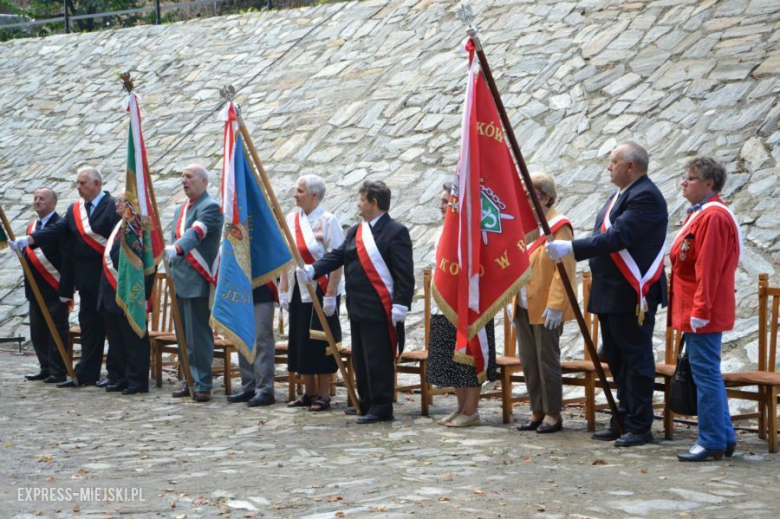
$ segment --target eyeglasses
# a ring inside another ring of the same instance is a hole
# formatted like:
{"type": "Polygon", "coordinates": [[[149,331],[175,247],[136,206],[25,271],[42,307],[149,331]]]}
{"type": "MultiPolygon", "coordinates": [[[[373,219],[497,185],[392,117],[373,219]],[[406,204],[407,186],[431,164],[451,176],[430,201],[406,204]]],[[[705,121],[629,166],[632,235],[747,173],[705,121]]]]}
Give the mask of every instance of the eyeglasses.
{"type": "Polygon", "coordinates": [[[682,182],[688,182],[688,183],[700,180],[703,180],[699,177],[692,177],[685,175],[683,175],[681,179],[682,182]]]}

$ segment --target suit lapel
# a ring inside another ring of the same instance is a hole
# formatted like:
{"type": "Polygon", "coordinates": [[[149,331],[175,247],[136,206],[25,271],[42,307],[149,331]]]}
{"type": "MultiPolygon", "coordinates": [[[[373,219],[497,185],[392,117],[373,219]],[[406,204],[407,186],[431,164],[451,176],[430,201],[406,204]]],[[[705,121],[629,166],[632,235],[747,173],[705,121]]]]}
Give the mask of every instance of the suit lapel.
{"type": "Polygon", "coordinates": [[[90,224],[99,219],[107,206],[110,198],[109,192],[103,192],[105,193],[99,204],[95,207],[91,215],[89,215],[89,220],[90,224]]]}

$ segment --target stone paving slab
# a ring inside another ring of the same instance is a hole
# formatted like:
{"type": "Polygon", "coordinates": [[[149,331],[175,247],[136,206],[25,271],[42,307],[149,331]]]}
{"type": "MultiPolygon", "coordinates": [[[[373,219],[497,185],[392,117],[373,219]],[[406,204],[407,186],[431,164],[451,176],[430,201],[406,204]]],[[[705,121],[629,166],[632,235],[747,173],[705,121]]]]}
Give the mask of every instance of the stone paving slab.
{"type": "MultiPolygon", "coordinates": [[[[335,410],[317,415],[302,409],[287,409],[281,402],[269,408],[248,408],[241,404],[227,404],[222,393],[205,405],[170,398],[171,387],[155,388],[147,395],[124,397],[92,387],[64,391],[39,382],[25,382],[22,375],[35,369],[35,357],[1,353],[0,358],[0,498],[7,518],[124,517],[142,518],[257,517],[488,517],[773,517],[777,515],[780,456],[767,453],[766,442],[752,433],[740,433],[737,454],[727,461],[682,465],[674,456],[693,442],[696,430],[678,424],[675,441],[664,441],[659,421],[655,426],[656,443],[626,450],[590,440],[582,414],[575,408],[564,413],[564,432],[543,436],[515,431],[515,423],[503,426],[497,401],[482,403],[483,426],[462,431],[437,426],[433,420],[453,411],[454,396],[436,396],[430,418],[419,416],[419,395],[401,395],[392,423],[357,426],[353,417],[345,417],[343,390],[335,398],[335,410]],[[46,488],[66,499],[55,502],[30,501],[33,492],[46,488]],[[103,500],[111,491],[116,500],[103,500]]],[[[529,409],[518,405],[513,420],[525,420],[529,409]]],[[[282,400],[287,387],[278,387],[276,397],[282,400]]]]}

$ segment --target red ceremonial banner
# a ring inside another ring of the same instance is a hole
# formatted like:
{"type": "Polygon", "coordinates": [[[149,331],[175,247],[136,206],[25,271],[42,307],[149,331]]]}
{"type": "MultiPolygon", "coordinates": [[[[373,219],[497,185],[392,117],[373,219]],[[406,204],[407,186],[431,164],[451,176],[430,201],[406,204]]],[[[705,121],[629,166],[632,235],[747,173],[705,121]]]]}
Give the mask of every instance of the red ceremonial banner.
{"type": "Polygon", "coordinates": [[[487,341],[480,341],[476,335],[531,277],[526,245],[526,232],[537,229],[537,223],[505,139],[497,108],[475,58],[475,43],[469,37],[464,47],[469,55],[469,77],[464,104],[460,156],[448,212],[445,218],[443,232],[436,253],[436,265],[433,282],[433,294],[441,310],[458,330],[455,357],[456,361],[475,366],[479,378],[484,380],[487,355],[487,341]]]}

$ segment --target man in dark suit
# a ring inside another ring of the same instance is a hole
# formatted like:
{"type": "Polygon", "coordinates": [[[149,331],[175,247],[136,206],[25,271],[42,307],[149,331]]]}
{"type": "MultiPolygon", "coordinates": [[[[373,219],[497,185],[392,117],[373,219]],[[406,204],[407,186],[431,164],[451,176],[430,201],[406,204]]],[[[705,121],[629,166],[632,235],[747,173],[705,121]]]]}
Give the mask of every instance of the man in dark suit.
{"type": "MultiPolygon", "coordinates": [[[[75,367],[78,382],[83,385],[92,385],[99,382],[106,334],[102,313],[98,309],[98,293],[102,270],[102,259],[107,239],[120,218],[115,211],[115,201],[108,191],[102,191],[102,177],[95,167],[83,167],[77,173],[76,187],[82,199],[68,207],[65,217],[17,241],[18,246],[45,247],[57,243],[62,239],[67,239],[70,245],[69,264],[64,270],[67,275],[60,281],[59,296],[63,302],[72,301],[74,286],[80,297],[79,323],[81,331],[82,357],[75,367]]],[[[101,387],[110,385],[120,372],[108,363],[108,378],[100,383],[101,387]]],[[[75,387],[74,381],[61,382],[57,387],[75,387]]]]}
{"type": "Polygon", "coordinates": [[[298,275],[304,278],[315,279],[342,266],[344,270],[352,343],[352,352],[361,412],[358,423],[365,424],[393,420],[394,360],[403,339],[403,323],[412,301],[414,286],[412,242],[407,228],[387,215],[391,199],[391,190],[382,181],[365,181],[360,190],[359,213],[364,221],[350,228],[342,245],[327,254],[313,265],[298,270],[298,275]]]}
{"type": "MultiPolygon", "coordinates": [[[[120,392],[124,395],[129,395],[148,392],[150,361],[150,341],[148,332],[142,337],[138,336],[130,324],[123,309],[116,302],[117,269],[119,264],[119,251],[121,244],[122,223],[120,219],[106,244],[108,254],[104,254],[102,273],[98,295],[98,307],[102,313],[109,341],[111,358],[117,372],[111,384],[105,387],[107,392],[120,392]]],[[[147,302],[151,295],[155,275],[153,271],[145,276],[145,298],[147,302]]],[[[122,192],[115,197],[115,210],[120,217],[124,213],[126,200],[122,192]]]]}
{"type": "Polygon", "coordinates": [[[647,152],[635,142],[623,142],[612,151],[609,169],[610,179],[618,188],[598,214],[592,237],[571,241],[554,241],[546,246],[548,253],[554,261],[572,253],[577,260],[589,259],[593,280],[588,310],[599,317],[606,359],[618,388],[618,397],[626,434],[619,437],[614,423],[593,435],[594,439],[606,441],[616,440],[615,445],[621,447],[639,445],[652,441],[651,427],[653,419],[652,400],[654,388],[655,367],[652,340],[657,305],[667,305],[666,279],[663,269],[664,244],[668,225],[668,215],[666,203],[660,191],[647,175],[649,158],[647,152]]]}
{"type": "MultiPolygon", "coordinates": [[[[38,288],[49,311],[63,346],[68,347],[68,305],[60,300],[58,292],[61,279],[63,263],[68,254],[68,241],[62,239],[46,246],[34,249],[25,249],[24,254],[38,288]]],[[[67,373],[65,365],[29,283],[25,277],[25,295],[29,303],[30,337],[40,365],[39,373],[24,376],[28,380],[42,380],[47,383],[65,382],[67,373]]],[[[34,191],[33,207],[38,216],[28,227],[27,232],[31,233],[50,225],[55,225],[61,218],[56,211],[57,195],[53,190],[42,186],[34,191]]]]}

